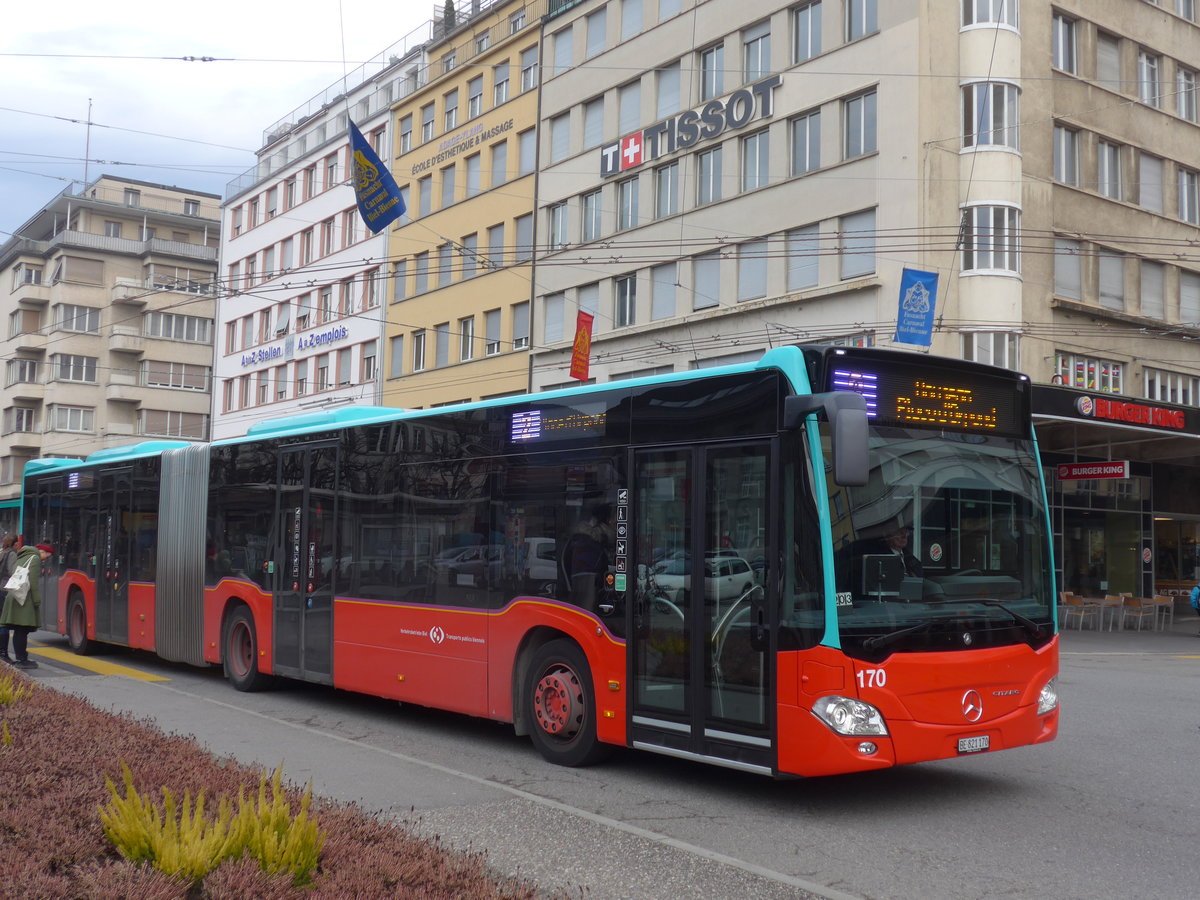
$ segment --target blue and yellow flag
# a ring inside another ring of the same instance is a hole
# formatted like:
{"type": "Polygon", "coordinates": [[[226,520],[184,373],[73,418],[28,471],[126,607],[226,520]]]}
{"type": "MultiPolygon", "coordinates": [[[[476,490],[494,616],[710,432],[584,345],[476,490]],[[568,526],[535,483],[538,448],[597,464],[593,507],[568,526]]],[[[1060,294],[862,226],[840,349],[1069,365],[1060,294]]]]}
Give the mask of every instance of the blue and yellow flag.
{"type": "Polygon", "coordinates": [[[348,120],[353,164],[353,182],[358,208],[366,225],[374,233],[376,233],[406,213],[406,207],[400,190],[390,173],[353,122],[348,120]]]}

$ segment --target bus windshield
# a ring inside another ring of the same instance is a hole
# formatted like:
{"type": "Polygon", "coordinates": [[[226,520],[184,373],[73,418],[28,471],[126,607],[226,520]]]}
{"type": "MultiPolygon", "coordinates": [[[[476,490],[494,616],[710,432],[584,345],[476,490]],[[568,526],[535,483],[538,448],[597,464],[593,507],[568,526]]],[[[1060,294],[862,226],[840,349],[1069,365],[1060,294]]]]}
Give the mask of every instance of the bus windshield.
{"type": "Polygon", "coordinates": [[[866,487],[836,487],[830,478],[837,620],[843,649],[852,656],[875,660],[896,652],[957,650],[1022,643],[1040,647],[1053,636],[1052,586],[1045,513],[1035,448],[1030,440],[893,426],[870,429],[871,468],[866,487]]]}

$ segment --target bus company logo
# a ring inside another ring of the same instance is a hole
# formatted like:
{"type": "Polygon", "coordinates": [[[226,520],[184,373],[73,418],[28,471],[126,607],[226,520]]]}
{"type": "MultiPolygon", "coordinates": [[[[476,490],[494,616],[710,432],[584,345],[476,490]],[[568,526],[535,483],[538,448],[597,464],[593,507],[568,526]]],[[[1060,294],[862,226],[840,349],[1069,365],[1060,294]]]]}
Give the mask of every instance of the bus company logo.
{"type": "Polygon", "coordinates": [[[428,633],[430,640],[436,645],[440,645],[445,641],[446,635],[443,629],[439,626],[432,626],[428,633]]]}
{"type": "Polygon", "coordinates": [[[978,692],[972,689],[965,692],[962,698],[962,709],[964,717],[968,722],[976,722],[981,719],[983,712],[982,698],[978,692]]]}

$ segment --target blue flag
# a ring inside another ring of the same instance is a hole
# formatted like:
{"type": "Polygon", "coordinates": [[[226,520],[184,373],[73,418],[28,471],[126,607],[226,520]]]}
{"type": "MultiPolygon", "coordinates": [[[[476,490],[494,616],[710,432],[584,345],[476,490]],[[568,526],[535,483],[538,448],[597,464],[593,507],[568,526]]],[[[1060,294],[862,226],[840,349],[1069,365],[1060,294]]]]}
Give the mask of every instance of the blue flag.
{"type": "Polygon", "coordinates": [[[930,346],[935,313],[938,273],[904,268],[901,279],[897,327],[894,339],[898,342],[930,346]]]}
{"type": "Polygon", "coordinates": [[[376,233],[406,213],[406,207],[400,190],[390,173],[353,122],[348,119],[353,167],[353,182],[358,208],[366,225],[374,233],[376,233]]]}

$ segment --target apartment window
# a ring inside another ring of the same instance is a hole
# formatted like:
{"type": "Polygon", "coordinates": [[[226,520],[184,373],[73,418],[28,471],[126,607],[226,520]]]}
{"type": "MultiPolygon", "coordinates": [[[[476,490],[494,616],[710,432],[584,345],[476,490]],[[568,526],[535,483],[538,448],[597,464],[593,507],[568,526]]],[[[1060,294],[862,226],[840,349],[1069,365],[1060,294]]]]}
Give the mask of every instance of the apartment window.
{"type": "Polygon", "coordinates": [[[1108,393],[1121,393],[1123,389],[1123,364],[1115,361],[1078,355],[1060,351],[1056,353],[1056,373],[1066,385],[1095,392],[1108,393]]]}
{"type": "Polygon", "coordinates": [[[467,88],[468,98],[467,115],[468,119],[472,119],[482,114],[483,81],[483,76],[479,75],[469,80],[467,88]]]}
{"type": "Polygon", "coordinates": [[[972,206],[965,211],[965,224],[962,268],[964,272],[976,270],[998,270],[1019,272],[1018,248],[1019,244],[1019,210],[1009,206],[972,206]]]}
{"type": "Polygon", "coordinates": [[[1197,172],[1180,167],[1178,171],[1179,218],[1192,224],[1200,224],[1200,176],[1197,172]]]}
{"type": "Polygon", "coordinates": [[[439,368],[444,368],[450,365],[450,322],[444,322],[433,326],[433,365],[439,368]]]}
{"type": "Polygon", "coordinates": [[[518,175],[525,175],[533,173],[536,167],[536,130],[531,128],[517,134],[518,146],[518,175]]]}
{"type": "Polygon", "coordinates": [[[1017,14],[1018,0],[963,0],[963,26],[982,24],[1004,24],[1015,28],[1017,24],[1017,14]]]}
{"type": "Polygon", "coordinates": [[[618,126],[620,133],[627,134],[637,130],[641,120],[640,101],[640,82],[636,81],[620,87],[618,91],[618,126]]]}
{"type": "Polygon", "coordinates": [[[651,319],[655,321],[673,317],[676,313],[677,275],[677,265],[674,261],[666,264],[656,266],[651,269],[651,319]]]}
{"type": "Polygon", "coordinates": [[[200,201],[193,199],[185,199],[183,202],[183,209],[184,215],[191,216],[198,216],[200,211],[200,201]]]}
{"type": "Polygon", "coordinates": [[[1076,73],[1076,20],[1056,11],[1052,18],[1052,66],[1068,73],[1076,73]]]}
{"type": "Polygon", "coordinates": [[[1054,292],[1056,296],[1076,300],[1082,300],[1081,285],[1081,246],[1078,241],[1066,239],[1055,239],[1054,277],[1054,292]]]}
{"type": "Polygon", "coordinates": [[[243,206],[237,206],[231,212],[231,224],[232,230],[235,236],[241,234],[243,226],[243,206]]]}
{"type": "Polygon", "coordinates": [[[52,405],[49,410],[49,429],[57,432],[94,433],[94,408],[57,405],[52,405]]]}
{"type": "Polygon", "coordinates": [[[141,191],[134,189],[126,188],[124,191],[124,204],[127,206],[135,207],[140,205],[141,199],[141,191]]]}
{"type": "Polygon", "coordinates": [[[966,332],[961,335],[961,355],[964,360],[1003,367],[1016,371],[1020,371],[1019,352],[1019,334],[1004,332],[966,332]]]}
{"type": "Polygon", "coordinates": [[[818,225],[814,224],[788,231],[786,235],[787,259],[787,290],[794,291],[814,287],[819,283],[818,266],[820,254],[818,225]]]}
{"type": "Polygon", "coordinates": [[[643,29],[643,0],[621,0],[621,40],[625,41],[635,36],[643,29]]]}
{"type": "Polygon", "coordinates": [[[791,175],[798,175],[813,171],[820,167],[820,112],[818,110],[793,118],[790,123],[791,141],[791,175]]]}
{"type": "Polygon", "coordinates": [[[70,354],[54,354],[52,358],[52,365],[56,372],[56,380],[87,383],[96,383],[97,377],[97,358],[86,356],[70,354]]]}
{"type": "Polygon", "coordinates": [[[460,361],[471,361],[474,357],[474,328],[475,318],[472,316],[459,319],[458,324],[458,328],[460,343],[460,361]]]}
{"type": "Polygon", "coordinates": [[[636,321],[636,276],[632,274],[616,277],[615,282],[615,303],[614,326],[620,328],[634,325],[636,321]]]}
{"type": "Polygon", "coordinates": [[[288,370],[288,365],[282,365],[274,368],[274,374],[273,379],[275,386],[275,397],[276,401],[282,401],[287,399],[289,382],[287,374],[288,370]]]}
{"type": "Polygon", "coordinates": [[[490,32],[486,31],[475,36],[475,55],[481,54],[490,47],[490,32]]]}
{"type": "Polygon", "coordinates": [[[504,265],[505,259],[504,234],[504,223],[488,227],[488,260],[491,268],[499,268],[504,265]]]}
{"type": "Polygon", "coordinates": [[[37,431],[36,420],[36,409],[14,406],[4,410],[4,433],[11,433],[16,432],[23,433],[33,433],[37,431]]]}
{"type": "Polygon", "coordinates": [[[517,217],[514,221],[515,231],[515,262],[527,261],[533,257],[533,214],[526,214],[517,217]]]}
{"type": "Polygon", "coordinates": [[[404,375],[403,361],[403,357],[404,335],[394,335],[389,338],[388,359],[388,378],[395,378],[404,375]]]}
{"type": "Polygon", "coordinates": [[[324,324],[332,321],[334,317],[333,294],[333,287],[328,285],[321,288],[319,292],[318,320],[318,324],[324,324]]]}
{"type": "Polygon", "coordinates": [[[1096,78],[1099,83],[1110,90],[1118,92],[1122,91],[1120,38],[1103,32],[1096,32],[1096,78]]]}
{"type": "Polygon", "coordinates": [[[874,209],[841,217],[839,224],[839,258],[841,279],[856,277],[874,273],[876,269],[875,253],[876,249],[876,214],[874,209]]]}
{"type": "Polygon", "coordinates": [[[722,173],[722,148],[718,146],[710,150],[703,151],[697,154],[697,205],[703,205],[719,201],[722,197],[721,185],[722,173]]]}
{"type": "Polygon", "coordinates": [[[512,305],[513,339],[513,350],[529,349],[529,304],[528,301],[512,305]]]}
{"type": "Polygon", "coordinates": [[[570,24],[552,35],[553,53],[553,62],[552,73],[557,75],[565,72],[571,68],[572,60],[572,49],[573,29],[570,24]]]}
{"type": "Polygon", "coordinates": [[[421,108],[420,112],[421,118],[421,139],[424,144],[433,139],[434,131],[435,103],[429,103],[421,108]]]}
{"type": "Polygon", "coordinates": [[[493,102],[494,106],[499,106],[507,101],[509,94],[509,64],[507,60],[493,67],[493,102]]]}
{"type": "Polygon", "coordinates": [[[769,182],[769,133],[765,130],[741,139],[742,161],[742,191],[747,191],[766,186],[769,182]]]}
{"type": "Polygon", "coordinates": [[[706,101],[724,94],[723,82],[724,64],[724,44],[717,44],[700,52],[700,101],[706,101]]]}
{"type": "Polygon", "coordinates": [[[1004,146],[1019,150],[1019,89],[1014,85],[1003,83],[980,83],[964,86],[962,90],[963,108],[964,147],[982,146],[1004,146]]]}
{"type": "Polygon", "coordinates": [[[150,312],[143,316],[143,335],[200,343],[212,343],[213,319],[160,312],[150,312]]]}
{"type": "Polygon", "coordinates": [[[32,265],[25,263],[20,263],[14,269],[13,286],[14,290],[23,285],[36,285],[42,283],[43,267],[39,265],[32,265]]]}
{"type": "Polygon", "coordinates": [[[555,163],[564,159],[569,155],[570,121],[570,115],[568,111],[550,119],[550,162],[555,163]]]}
{"type": "Polygon", "coordinates": [[[1105,251],[1098,256],[1099,300],[1102,307],[1115,310],[1125,310],[1125,279],[1124,275],[1125,259],[1123,255],[1109,251],[1105,251]]]}
{"type": "Polygon", "coordinates": [[[770,51],[770,20],[764,20],[742,31],[743,55],[743,81],[747,83],[756,81],[771,72],[770,51]]]}
{"type": "Polygon", "coordinates": [[[450,165],[441,169],[441,208],[446,208],[452,205],[455,201],[455,177],[456,165],[450,165]]]}
{"type": "Polygon", "coordinates": [[[585,149],[599,145],[603,139],[604,97],[600,96],[585,103],[583,109],[583,148],[585,149]]]}
{"type": "Polygon", "coordinates": [[[577,304],[580,311],[588,313],[594,316],[598,315],[599,311],[599,284],[594,282],[593,283],[582,285],[577,289],[577,304]]]}
{"type": "Polygon", "coordinates": [[[507,141],[495,144],[491,148],[491,184],[493,188],[505,183],[507,179],[507,141]]]}
{"type": "Polygon", "coordinates": [[[1195,377],[1158,369],[1147,367],[1144,370],[1144,396],[1148,399],[1177,404],[1192,406],[1200,404],[1200,379],[1195,377]]]}
{"type": "Polygon", "coordinates": [[[1161,102],[1161,86],[1160,79],[1161,57],[1142,49],[1138,56],[1138,100],[1157,108],[1161,102]]]}
{"type": "Polygon", "coordinates": [[[432,207],[432,176],[426,176],[418,180],[418,214],[421,216],[426,216],[430,214],[432,207]]]}
{"type": "Polygon", "coordinates": [[[142,226],[140,230],[140,239],[143,241],[149,241],[154,239],[156,234],[156,230],[154,227],[146,226],[142,226]]]}
{"type": "Polygon", "coordinates": [[[391,303],[402,301],[407,298],[407,261],[402,260],[393,264],[392,273],[393,294],[391,303]]]}
{"type": "Polygon", "coordinates": [[[681,105],[680,86],[681,62],[678,60],[657,70],[656,76],[657,88],[657,117],[663,119],[679,111],[681,105]]]}
{"type": "Polygon", "coordinates": [[[29,383],[34,384],[39,383],[39,360],[17,358],[8,360],[6,386],[11,386],[20,383],[29,383]]]}
{"type": "Polygon", "coordinates": [[[120,238],[122,233],[122,223],[117,221],[105,221],[104,226],[104,236],[112,238],[120,238]]]}
{"type": "Polygon", "coordinates": [[[327,190],[335,186],[339,183],[338,158],[338,153],[333,153],[325,159],[325,187],[327,190]]]}
{"type": "Polygon", "coordinates": [[[638,224],[638,177],[634,176],[617,183],[617,231],[629,230],[638,224]]]}
{"type": "Polygon", "coordinates": [[[444,130],[448,132],[456,127],[458,123],[458,89],[453,89],[444,95],[443,103],[444,119],[444,130]]]}
{"type": "Polygon", "coordinates": [[[581,239],[584,243],[598,239],[602,233],[601,223],[601,203],[602,193],[599,189],[583,195],[581,199],[582,212],[581,239]]]}
{"type": "Polygon", "coordinates": [[[1140,269],[1141,315],[1159,319],[1165,318],[1164,305],[1164,268],[1163,264],[1147,260],[1142,260],[1140,269]]]}
{"type": "Polygon", "coordinates": [[[563,340],[564,326],[564,317],[565,295],[561,292],[546,295],[543,304],[543,343],[550,344],[563,340]]]}
{"type": "Polygon", "coordinates": [[[714,307],[719,304],[720,286],[720,255],[718,250],[693,257],[692,269],[693,310],[699,310],[714,307]]]}
{"type": "Polygon", "coordinates": [[[878,31],[877,16],[877,0],[846,0],[846,41],[852,41],[878,31]]]}
{"type": "Polygon", "coordinates": [[[1079,180],[1078,145],[1078,131],[1055,124],[1053,133],[1054,179],[1062,184],[1077,185],[1079,180]]]}
{"type": "Polygon", "coordinates": [[[738,300],[743,301],[764,298],[767,293],[767,240],[745,242],[737,246],[738,271],[738,300]]]}
{"type": "Polygon", "coordinates": [[[412,357],[413,361],[412,368],[412,372],[419,372],[425,370],[426,366],[425,352],[426,338],[426,334],[424,330],[414,331],[412,338],[412,357]]]}
{"type": "Polygon", "coordinates": [[[441,60],[442,68],[442,73],[448,73],[454,69],[457,65],[456,51],[451,51],[443,56],[441,60]]]}
{"type": "Polygon", "coordinates": [[[438,287],[446,287],[451,283],[452,269],[452,247],[449,243],[440,245],[437,249],[438,256],[437,269],[437,279],[438,287]]]}
{"type": "Polygon", "coordinates": [[[586,40],[585,59],[589,59],[603,52],[606,46],[606,31],[607,27],[605,6],[586,16],[586,40]]]}
{"type": "Polygon", "coordinates": [[[679,177],[679,166],[677,162],[655,169],[655,218],[662,218],[677,213],[679,209],[678,182],[679,177]]]}
{"type": "Polygon", "coordinates": [[[1123,199],[1121,165],[1121,146],[1101,139],[1098,143],[1097,156],[1097,190],[1104,196],[1118,200],[1123,199]]]}
{"type": "Polygon", "coordinates": [[[1176,0],[1176,12],[1182,17],[1192,21],[1196,21],[1196,9],[1195,0],[1176,0]]]}
{"type": "Polygon", "coordinates": [[[1176,73],[1177,109],[1180,116],[1195,123],[1198,119],[1198,112],[1196,88],[1196,72],[1179,66],[1176,73]]]}
{"type": "Polygon", "coordinates": [[[319,392],[330,389],[332,385],[330,378],[330,354],[326,353],[317,357],[315,363],[316,379],[315,390],[319,392]]]}
{"type": "Polygon", "coordinates": [[[1200,325],[1200,274],[1193,272],[1180,270],[1179,321],[1193,325],[1200,325]]]}
{"type": "Polygon", "coordinates": [[[428,250],[414,255],[414,294],[422,294],[428,291],[429,255],[428,250]]]}
{"type": "Polygon", "coordinates": [[[537,85],[538,49],[536,45],[521,52],[521,92],[529,91],[537,85]]]}
{"type": "MultiPolygon", "coordinates": [[[[332,253],[335,245],[334,236],[334,220],[330,218],[321,223],[320,242],[320,251],[322,255],[328,255],[332,253]]],[[[247,275],[249,281],[253,282],[252,261],[248,259],[247,266],[247,275]]]]}
{"type": "Polygon", "coordinates": [[[485,336],[485,356],[498,355],[501,351],[500,331],[501,327],[501,312],[498,308],[484,312],[485,336]]]}
{"type": "Polygon", "coordinates": [[[563,248],[569,243],[568,230],[567,203],[558,203],[548,207],[548,217],[549,249],[554,250],[563,248]]]}
{"type": "Polygon", "coordinates": [[[876,152],[877,146],[876,139],[876,91],[872,91],[847,99],[843,103],[844,135],[844,159],[850,159],[876,152]]]}
{"type": "Polygon", "coordinates": [[[100,325],[100,310],[96,308],[66,304],[58,304],[56,308],[56,328],[63,331],[83,333],[98,334],[100,325]]]}
{"type": "Polygon", "coordinates": [[[466,191],[465,195],[468,199],[479,194],[481,190],[481,155],[477,153],[466,158],[465,162],[466,174],[466,191]]]}
{"type": "Polygon", "coordinates": [[[813,2],[805,3],[795,8],[792,13],[792,54],[794,63],[799,63],[815,57],[821,52],[821,14],[822,6],[820,0],[813,2]]]}

